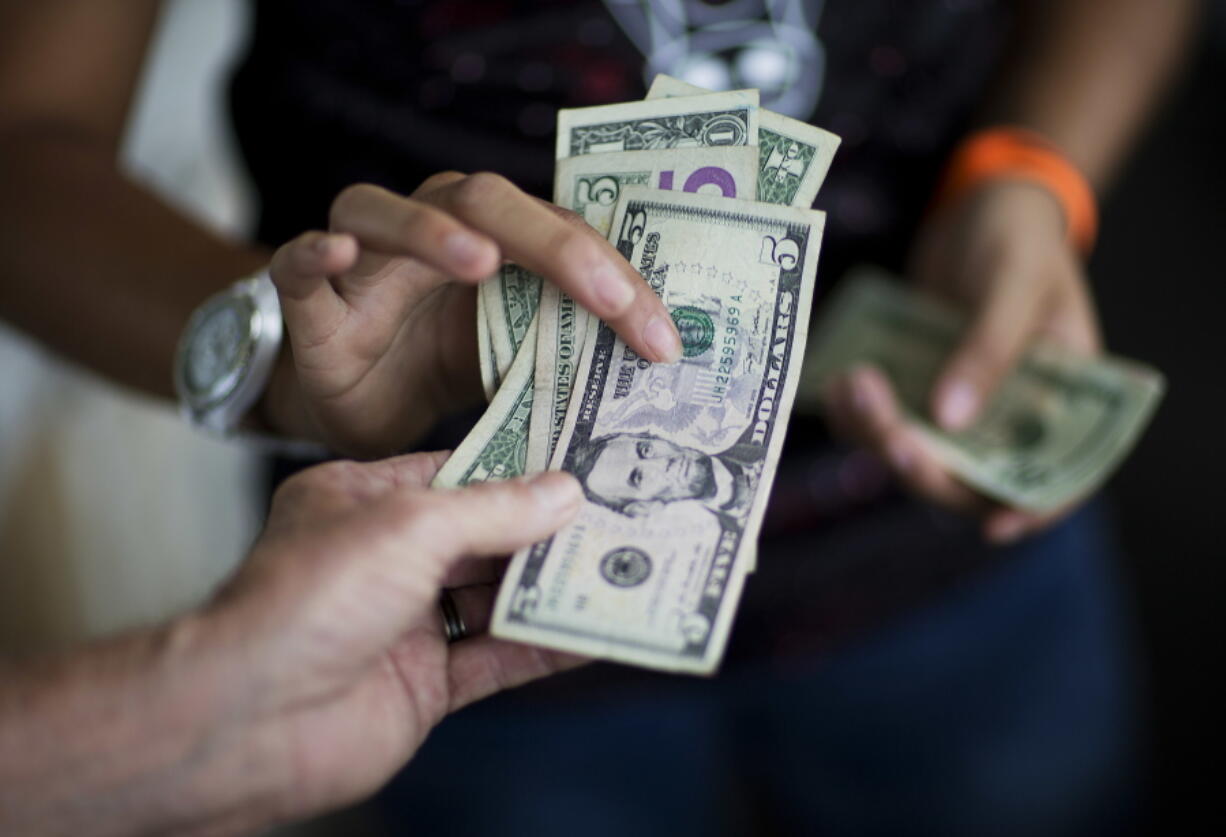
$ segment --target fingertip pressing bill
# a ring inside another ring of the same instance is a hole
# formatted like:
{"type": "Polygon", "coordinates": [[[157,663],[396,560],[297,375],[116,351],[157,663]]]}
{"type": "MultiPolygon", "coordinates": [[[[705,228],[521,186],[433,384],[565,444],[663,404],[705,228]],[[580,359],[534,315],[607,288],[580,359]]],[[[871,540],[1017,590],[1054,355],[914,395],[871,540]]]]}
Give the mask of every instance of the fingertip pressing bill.
{"type": "Polygon", "coordinates": [[[679,334],[671,318],[665,315],[656,315],[650,319],[643,331],[643,341],[660,362],[673,363],[681,359],[683,351],[679,334]]]}
{"type": "Polygon", "coordinates": [[[557,512],[577,506],[582,497],[582,491],[577,480],[568,473],[557,471],[545,471],[530,477],[527,481],[540,505],[550,511],[557,512]]]}

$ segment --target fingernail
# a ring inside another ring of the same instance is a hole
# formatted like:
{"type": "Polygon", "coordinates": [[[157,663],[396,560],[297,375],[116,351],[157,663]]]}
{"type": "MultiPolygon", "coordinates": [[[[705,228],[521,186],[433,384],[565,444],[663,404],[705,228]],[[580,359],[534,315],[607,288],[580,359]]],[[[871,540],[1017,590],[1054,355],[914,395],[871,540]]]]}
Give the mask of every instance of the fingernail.
{"type": "Polygon", "coordinates": [[[484,250],[483,243],[474,236],[465,232],[456,232],[449,235],[444,239],[443,246],[449,261],[459,266],[468,267],[473,265],[481,259],[484,250]]]}
{"type": "Polygon", "coordinates": [[[312,244],[312,249],[323,256],[327,254],[336,236],[329,234],[322,234],[316,238],[312,244]]]}
{"type": "Polygon", "coordinates": [[[649,321],[643,332],[643,340],[659,360],[664,363],[673,363],[679,360],[683,354],[679,336],[671,319],[658,314],[649,321]]]}
{"type": "Polygon", "coordinates": [[[616,316],[629,307],[635,297],[635,291],[626,276],[613,265],[609,263],[604,263],[596,268],[590,277],[596,297],[605,308],[605,316],[616,316]]]}
{"type": "Polygon", "coordinates": [[[949,429],[959,429],[965,427],[973,418],[979,403],[978,395],[973,387],[965,381],[958,381],[950,387],[941,405],[941,413],[939,417],[942,425],[949,429]]]}
{"type": "Polygon", "coordinates": [[[582,492],[576,479],[568,474],[557,471],[546,471],[530,477],[528,481],[541,505],[552,511],[559,511],[575,505],[581,500],[582,492]]]}

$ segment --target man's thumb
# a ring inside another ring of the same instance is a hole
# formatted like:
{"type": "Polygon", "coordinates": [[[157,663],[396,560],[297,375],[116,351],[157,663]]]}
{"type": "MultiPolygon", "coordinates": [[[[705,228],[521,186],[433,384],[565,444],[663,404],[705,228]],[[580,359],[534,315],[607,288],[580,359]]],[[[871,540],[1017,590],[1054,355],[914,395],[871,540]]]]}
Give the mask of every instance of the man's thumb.
{"type": "Polygon", "coordinates": [[[577,480],[569,474],[553,471],[507,481],[484,483],[453,490],[431,492],[426,503],[422,505],[412,528],[417,545],[447,565],[464,557],[484,557],[504,555],[549,536],[572,519],[581,504],[583,494],[577,480]]]}

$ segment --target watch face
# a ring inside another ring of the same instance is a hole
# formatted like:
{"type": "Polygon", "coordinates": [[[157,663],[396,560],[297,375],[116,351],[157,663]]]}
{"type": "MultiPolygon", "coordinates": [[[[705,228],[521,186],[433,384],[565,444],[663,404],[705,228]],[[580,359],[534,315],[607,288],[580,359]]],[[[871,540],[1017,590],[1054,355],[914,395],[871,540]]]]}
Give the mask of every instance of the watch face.
{"type": "Polygon", "coordinates": [[[251,355],[254,306],[250,299],[243,297],[227,297],[200,311],[197,322],[192,327],[189,341],[182,363],[183,380],[192,398],[204,404],[217,402],[228,396],[242,378],[251,355]]]}

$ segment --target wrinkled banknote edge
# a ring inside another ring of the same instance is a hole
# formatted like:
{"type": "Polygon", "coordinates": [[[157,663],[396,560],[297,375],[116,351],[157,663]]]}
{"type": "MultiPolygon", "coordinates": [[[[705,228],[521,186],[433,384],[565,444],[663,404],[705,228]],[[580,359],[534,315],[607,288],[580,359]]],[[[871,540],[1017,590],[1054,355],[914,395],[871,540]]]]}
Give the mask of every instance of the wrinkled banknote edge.
{"type": "Polygon", "coordinates": [[[493,354],[489,327],[484,298],[484,289],[487,285],[483,284],[477,287],[476,308],[476,328],[478,347],[478,358],[483,392],[487,403],[492,401],[499,386],[500,380],[493,354]]]}
{"type": "Polygon", "coordinates": [[[499,380],[505,378],[533,321],[536,317],[543,279],[527,271],[523,271],[535,284],[535,292],[528,295],[536,298],[535,306],[527,306],[533,313],[522,333],[512,325],[506,288],[510,272],[523,270],[514,265],[504,264],[495,275],[481,284],[487,325],[493,357],[499,380]]]}
{"type": "Polygon", "coordinates": [[[489,333],[491,352],[499,381],[504,380],[514,359],[514,350],[510,328],[503,313],[500,272],[481,284],[482,292],[481,299],[484,305],[486,322],[489,333]]]}
{"type": "Polygon", "coordinates": [[[637,101],[573,109],[562,109],[558,113],[555,159],[571,158],[571,134],[573,130],[607,122],[653,119],[711,111],[745,109],[748,135],[744,144],[750,145],[757,141],[759,92],[755,89],[750,89],[686,97],[683,103],[665,100],[637,101]]]}
{"type": "MultiPolygon", "coordinates": [[[[524,397],[531,397],[535,359],[535,340],[538,322],[534,319],[520,347],[520,351],[485,412],[477,423],[440,469],[431,483],[432,487],[452,488],[465,484],[463,476],[477,460],[505,422],[508,415],[524,397]]],[[[503,478],[512,478],[521,474],[508,472],[503,478]]]]}

